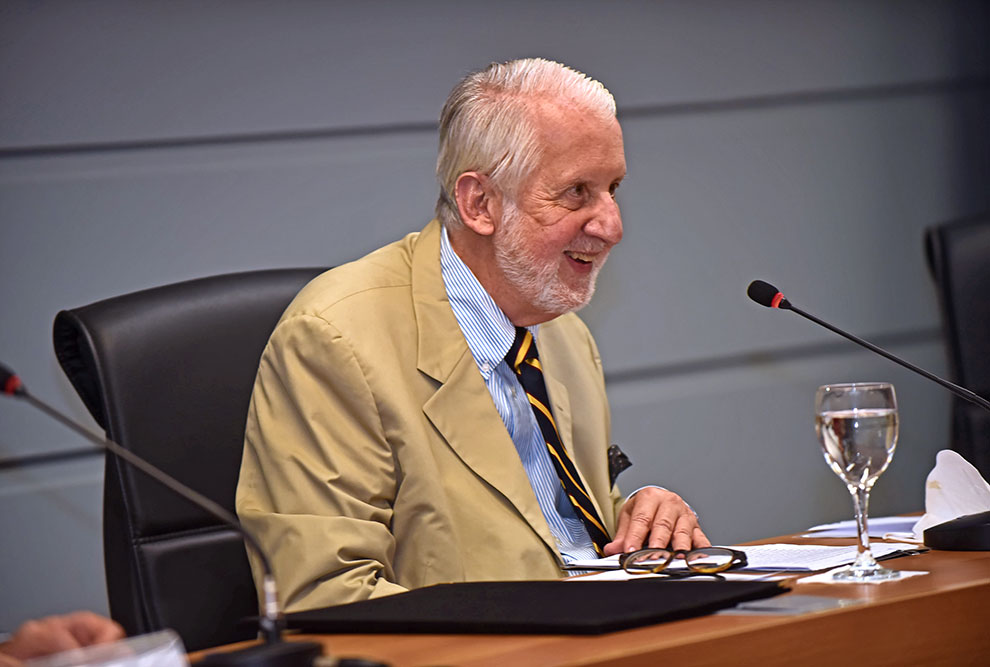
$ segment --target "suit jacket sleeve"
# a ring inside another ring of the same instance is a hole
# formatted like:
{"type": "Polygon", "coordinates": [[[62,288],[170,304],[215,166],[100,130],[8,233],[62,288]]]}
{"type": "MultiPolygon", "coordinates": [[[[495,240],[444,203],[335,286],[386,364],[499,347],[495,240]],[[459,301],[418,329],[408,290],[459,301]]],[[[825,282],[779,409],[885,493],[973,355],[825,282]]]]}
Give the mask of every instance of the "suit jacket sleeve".
{"type": "Polygon", "coordinates": [[[287,610],[317,608],[406,590],[393,582],[394,537],[389,529],[397,483],[397,466],[383,432],[375,400],[351,345],[331,323],[316,315],[291,315],[278,324],[262,357],[249,410],[240,482],[237,491],[237,510],[243,522],[268,548],[283,601],[287,610]]]}

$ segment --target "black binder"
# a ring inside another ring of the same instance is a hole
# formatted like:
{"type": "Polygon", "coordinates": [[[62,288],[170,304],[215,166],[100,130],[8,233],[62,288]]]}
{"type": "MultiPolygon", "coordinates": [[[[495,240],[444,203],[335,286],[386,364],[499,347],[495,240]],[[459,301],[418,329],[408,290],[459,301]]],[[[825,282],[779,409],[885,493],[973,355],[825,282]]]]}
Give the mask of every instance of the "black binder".
{"type": "Polygon", "coordinates": [[[733,606],[739,602],[775,596],[788,590],[776,582],[755,582],[651,579],[611,582],[540,581],[484,582],[441,584],[386,597],[319,609],[287,614],[288,628],[314,633],[400,633],[561,634],[598,634],[702,615],[733,606]]]}

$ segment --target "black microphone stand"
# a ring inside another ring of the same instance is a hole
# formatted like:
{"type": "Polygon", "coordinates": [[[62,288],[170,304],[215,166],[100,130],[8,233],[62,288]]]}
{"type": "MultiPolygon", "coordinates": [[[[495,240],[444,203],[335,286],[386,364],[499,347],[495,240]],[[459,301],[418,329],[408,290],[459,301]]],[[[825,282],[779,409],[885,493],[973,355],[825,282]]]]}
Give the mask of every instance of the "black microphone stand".
{"type": "Polygon", "coordinates": [[[985,409],[990,411],[990,402],[969,389],[955,384],[900,358],[873,344],[852,334],[844,331],[794,306],[785,300],[786,306],[782,304],[779,308],[790,310],[803,317],[880,355],[942,386],[958,396],[985,409]]]}
{"type": "Polygon", "coordinates": [[[791,311],[849,340],[874,352],[901,366],[921,375],[947,389],[959,397],[990,411],[990,402],[969,389],[950,382],[903,359],[861,338],[836,327],[795,306],[771,285],[762,281],[752,281],[747,293],[752,300],[767,307],[791,311]]]}
{"type": "Polygon", "coordinates": [[[211,654],[197,664],[206,666],[243,667],[310,667],[323,651],[320,643],[305,641],[286,642],[282,640],[283,618],[279,610],[276,585],[269,559],[254,536],[242,526],[236,516],[214,501],[185,485],[137,455],[108,438],[102,438],[29,393],[14,373],[0,363],[0,392],[22,399],[91,442],[128,463],[237,530],[259,558],[264,572],[262,588],[263,603],[259,620],[260,633],[265,641],[261,644],[229,652],[211,654]]]}
{"type": "MultiPolygon", "coordinates": [[[[747,294],[755,303],[774,309],[789,310],[930,380],[947,389],[956,395],[990,412],[990,402],[972,391],[941,378],[867,341],[840,329],[796,307],[774,286],[761,280],[754,280],[748,287],[747,294]]],[[[951,550],[990,550],[990,510],[965,516],[931,527],[924,531],[924,543],[933,548],[951,550]]]]}

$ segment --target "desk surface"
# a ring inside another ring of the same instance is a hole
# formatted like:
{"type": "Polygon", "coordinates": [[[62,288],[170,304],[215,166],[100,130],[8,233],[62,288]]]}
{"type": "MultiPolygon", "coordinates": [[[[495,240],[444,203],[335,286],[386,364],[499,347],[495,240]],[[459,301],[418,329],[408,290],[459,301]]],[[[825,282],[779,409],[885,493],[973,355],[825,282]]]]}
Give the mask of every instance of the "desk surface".
{"type": "MultiPolygon", "coordinates": [[[[327,655],[374,658],[398,667],[418,665],[712,665],[757,664],[764,665],[834,665],[848,662],[865,665],[990,665],[990,552],[931,552],[885,562],[892,569],[927,571],[931,574],[883,584],[796,584],[792,593],[859,599],[864,604],[799,616],[712,615],[597,636],[535,635],[387,635],[379,634],[303,636],[323,643],[327,655]]],[[[786,537],[766,541],[813,543],[799,538],[786,537]]],[[[818,543],[850,544],[849,540],[819,540],[818,543]]]]}

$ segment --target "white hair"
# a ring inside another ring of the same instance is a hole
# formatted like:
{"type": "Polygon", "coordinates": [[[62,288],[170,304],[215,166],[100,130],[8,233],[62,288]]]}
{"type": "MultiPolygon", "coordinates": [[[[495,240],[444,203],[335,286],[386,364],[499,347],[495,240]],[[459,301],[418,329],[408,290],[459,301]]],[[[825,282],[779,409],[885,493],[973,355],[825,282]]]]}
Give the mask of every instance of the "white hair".
{"type": "Polygon", "coordinates": [[[496,187],[513,199],[523,181],[535,168],[541,153],[532,113],[532,104],[535,99],[564,100],[603,117],[616,117],[615,99],[601,83],[565,65],[541,58],[529,58],[493,64],[464,78],[452,90],[441,112],[439,127],[439,147],[436,172],[440,188],[435,214],[445,226],[454,227],[461,225],[453,190],[458,176],[470,170],[487,175],[496,187]]]}

